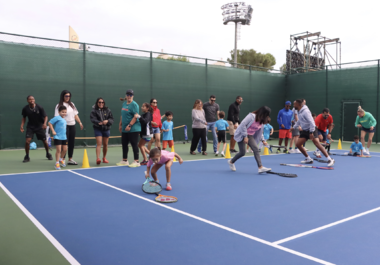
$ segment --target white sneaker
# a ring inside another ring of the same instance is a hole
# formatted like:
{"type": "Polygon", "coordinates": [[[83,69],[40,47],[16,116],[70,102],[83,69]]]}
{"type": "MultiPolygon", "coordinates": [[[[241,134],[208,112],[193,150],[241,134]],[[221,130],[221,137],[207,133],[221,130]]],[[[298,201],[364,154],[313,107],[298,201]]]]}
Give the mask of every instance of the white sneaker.
{"type": "Polygon", "coordinates": [[[121,161],[115,165],[122,166],[128,166],[129,164],[129,162],[127,161],[121,160],[123,161],[121,161]]]}
{"type": "Polygon", "coordinates": [[[261,167],[263,168],[259,168],[258,171],[258,173],[264,173],[272,170],[270,169],[272,168],[261,167]]]}
{"type": "Polygon", "coordinates": [[[70,165],[78,165],[77,162],[76,162],[72,159],[70,160],[69,160],[67,164],[70,165]]]}
{"type": "Polygon", "coordinates": [[[335,164],[335,160],[334,159],[330,159],[332,160],[329,160],[328,166],[330,167],[334,165],[335,164]]]}
{"type": "Polygon", "coordinates": [[[365,155],[369,155],[369,149],[364,148],[363,153],[365,155]]]}
{"type": "Polygon", "coordinates": [[[225,156],[224,152],[221,152],[221,156],[224,157],[225,157],[225,156]]]}
{"type": "Polygon", "coordinates": [[[309,158],[304,159],[306,160],[301,161],[301,163],[306,164],[312,164],[313,163],[313,159],[309,158]]]}
{"type": "Polygon", "coordinates": [[[308,151],[310,150],[305,147],[303,148],[307,151],[308,151]]]}
{"type": "Polygon", "coordinates": [[[369,149],[367,149],[367,155],[370,155],[369,149]]]}
{"type": "Polygon", "coordinates": [[[232,171],[236,171],[236,168],[234,164],[230,162],[232,161],[230,160],[228,160],[228,162],[229,166],[232,171]]]}
{"type": "Polygon", "coordinates": [[[300,153],[302,152],[298,149],[295,149],[295,153],[301,154],[300,153]]]}
{"type": "Polygon", "coordinates": [[[137,161],[135,161],[128,166],[133,168],[136,167],[140,167],[141,166],[139,162],[137,161]]]}
{"type": "Polygon", "coordinates": [[[249,150],[246,150],[246,153],[249,153],[249,150]]]}
{"type": "Polygon", "coordinates": [[[293,154],[297,152],[293,149],[291,149],[287,152],[290,154],[293,154]]]}
{"type": "Polygon", "coordinates": [[[313,154],[314,155],[319,158],[321,158],[322,157],[319,151],[314,151],[313,154]]]}
{"type": "Polygon", "coordinates": [[[215,156],[218,156],[220,154],[217,152],[215,152],[215,156]]]}

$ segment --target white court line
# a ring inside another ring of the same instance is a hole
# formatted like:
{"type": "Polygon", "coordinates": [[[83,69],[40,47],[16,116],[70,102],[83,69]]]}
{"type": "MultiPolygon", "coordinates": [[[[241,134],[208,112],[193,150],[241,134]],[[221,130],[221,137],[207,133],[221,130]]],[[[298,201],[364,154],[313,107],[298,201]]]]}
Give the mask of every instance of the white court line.
{"type": "Polygon", "coordinates": [[[270,242],[233,229],[219,224],[197,216],[191,214],[174,208],[170,207],[166,205],[130,192],[111,185],[101,181],[97,180],[76,172],[69,170],[69,172],[90,180],[101,184],[114,189],[130,195],[148,202],[167,209],[181,214],[195,219],[222,229],[236,234],[255,241],[262,243],[275,248],[279,249],[292,254],[317,262],[321,264],[332,265],[333,263],[328,262],[296,251],[284,247],[279,245],[274,244],[270,242]]]}
{"type": "Polygon", "coordinates": [[[346,222],[357,218],[363,216],[380,210],[380,207],[367,211],[350,217],[349,217],[326,225],[295,235],[284,239],[273,242],[273,244],[282,244],[282,243],[290,241],[297,238],[302,237],[309,234],[314,233],[327,228],[346,222]]]}
{"type": "Polygon", "coordinates": [[[54,246],[67,260],[70,264],[75,265],[80,265],[80,263],[62,246],[46,229],[33,215],[29,212],[5,186],[0,182],[0,186],[4,191],[13,201],[23,212],[33,223],[45,236],[54,246]]]}

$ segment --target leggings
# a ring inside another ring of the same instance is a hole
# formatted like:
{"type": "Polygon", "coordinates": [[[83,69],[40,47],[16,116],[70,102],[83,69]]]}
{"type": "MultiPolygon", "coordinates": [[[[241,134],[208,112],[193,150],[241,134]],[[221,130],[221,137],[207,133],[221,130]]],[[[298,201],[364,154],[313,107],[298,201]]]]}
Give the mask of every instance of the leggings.
{"type": "Polygon", "coordinates": [[[122,145],[123,159],[125,159],[125,161],[128,157],[128,153],[129,149],[128,144],[131,143],[134,155],[134,160],[139,160],[139,154],[138,141],[140,132],[131,132],[129,133],[122,133],[122,145]]]}
{"type": "Polygon", "coordinates": [[[74,147],[75,143],[76,129],[75,125],[67,125],[66,130],[66,134],[68,142],[68,150],[67,154],[69,158],[71,158],[73,157],[74,147]]]}
{"type": "MultiPolygon", "coordinates": [[[[249,135],[248,138],[248,143],[249,147],[253,150],[254,154],[258,167],[260,167],[262,166],[260,154],[257,144],[253,136],[249,135]]],[[[234,156],[231,161],[231,163],[235,163],[235,162],[246,154],[246,145],[243,140],[242,142],[238,142],[239,149],[239,153],[234,156]]]]}
{"type": "Polygon", "coordinates": [[[330,151],[330,145],[326,145],[325,148],[329,153],[330,151]]]}
{"type": "Polygon", "coordinates": [[[194,128],[192,129],[193,135],[190,152],[194,152],[196,149],[199,141],[201,138],[202,144],[202,150],[203,152],[207,150],[206,132],[206,128],[194,128]]]}

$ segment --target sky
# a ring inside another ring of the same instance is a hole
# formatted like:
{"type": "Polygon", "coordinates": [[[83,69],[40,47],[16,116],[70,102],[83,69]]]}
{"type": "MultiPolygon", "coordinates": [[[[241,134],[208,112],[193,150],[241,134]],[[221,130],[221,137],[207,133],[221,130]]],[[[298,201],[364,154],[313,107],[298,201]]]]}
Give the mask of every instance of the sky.
{"type": "MultiPolygon", "coordinates": [[[[230,2],[223,0],[197,0],[187,1],[155,0],[125,1],[113,0],[68,0],[64,1],[52,0],[14,0],[10,1],[0,0],[0,31],[25,35],[68,40],[68,26],[72,26],[79,36],[79,41],[83,42],[160,52],[162,48],[167,53],[179,54],[205,58],[226,60],[234,46],[234,25],[223,25],[221,6],[230,2]]],[[[251,26],[241,26],[241,39],[238,43],[238,49],[253,49],[262,53],[271,53],[276,59],[275,68],[279,68],[286,60],[286,52],[290,44],[289,38],[291,34],[306,32],[321,32],[321,35],[330,38],[340,38],[342,45],[342,62],[353,62],[380,58],[380,34],[374,30],[378,25],[376,1],[349,1],[323,0],[317,1],[247,0],[247,4],[253,7],[251,26]]]]}

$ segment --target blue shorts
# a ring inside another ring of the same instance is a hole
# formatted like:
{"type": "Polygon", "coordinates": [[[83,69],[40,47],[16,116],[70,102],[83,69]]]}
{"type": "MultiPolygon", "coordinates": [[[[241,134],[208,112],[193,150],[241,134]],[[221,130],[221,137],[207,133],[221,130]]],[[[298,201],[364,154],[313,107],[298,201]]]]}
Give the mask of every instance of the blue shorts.
{"type": "Polygon", "coordinates": [[[322,135],[323,137],[323,141],[326,141],[327,139],[327,132],[321,131],[323,130],[318,129],[318,135],[322,135]]]}
{"type": "Polygon", "coordinates": [[[110,137],[110,130],[103,131],[103,130],[98,129],[94,128],[94,131],[95,137],[108,137],[106,138],[110,137]]]}
{"type": "Polygon", "coordinates": [[[152,127],[152,130],[153,134],[160,134],[160,128],[156,127],[158,128],[152,127]]]}
{"type": "Polygon", "coordinates": [[[369,133],[374,133],[376,131],[376,127],[373,128],[373,130],[370,130],[370,128],[366,129],[368,128],[362,127],[361,128],[362,130],[369,133]]]}

